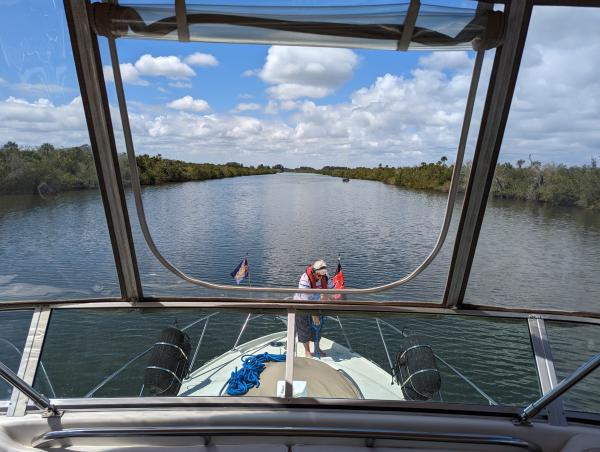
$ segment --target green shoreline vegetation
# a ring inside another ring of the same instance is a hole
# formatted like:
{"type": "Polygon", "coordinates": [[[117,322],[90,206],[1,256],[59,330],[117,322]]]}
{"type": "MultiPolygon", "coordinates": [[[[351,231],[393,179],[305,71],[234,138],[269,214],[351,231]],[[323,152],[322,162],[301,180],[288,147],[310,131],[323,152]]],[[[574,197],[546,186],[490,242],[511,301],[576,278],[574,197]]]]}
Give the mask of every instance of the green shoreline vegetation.
{"type": "MultiPolygon", "coordinates": [[[[283,171],[314,173],[343,178],[373,180],[410,189],[422,189],[448,192],[453,166],[447,164],[447,157],[442,157],[437,163],[425,163],[411,167],[392,167],[379,165],[375,168],[360,167],[356,168],[326,166],[320,170],[309,167],[286,169],[282,165],[249,167],[236,162],[230,162],[223,165],[203,163],[191,163],[154,156],[142,155],[136,157],[142,185],[156,185],[173,182],[197,181],[250,175],[271,174],[283,171]]],[[[93,157],[89,146],[57,148],[47,143],[35,148],[23,148],[11,141],[0,147],[0,194],[51,194],[64,191],[90,189],[98,186],[93,157]]],[[[516,166],[509,163],[498,163],[491,189],[491,196],[498,198],[540,202],[561,206],[574,206],[600,210],[600,171],[594,158],[588,165],[570,167],[560,164],[545,164],[531,159],[528,163],[523,160],[516,161],[516,166]]],[[[130,178],[126,155],[120,153],[119,158],[125,184],[129,184],[130,178]]],[[[461,173],[461,191],[465,187],[471,164],[466,164],[461,173]]]]}
{"type": "MultiPolygon", "coordinates": [[[[88,145],[66,148],[56,148],[49,144],[44,144],[37,148],[20,148],[15,142],[9,142],[0,148],[0,194],[52,194],[65,191],[92,189],[98,186],[96,171],[91,150],[88,145]]],[[[141,155],[136,157],[141,185],[155,185],[173,182],[198,181],[250,175],[272,174],[279,171],[264,165],[246,167],[238,162],[230,162],[225,164],[191,163],[176,160],[164,159],[160,154],[156,156],[141,155]]],[[[130,180],[129,168],[126,154],[118,154],[124,184],[129,186],[130,180]]]]}
{"type": "MultiPolygon", "coordinates": [[[[527,167],[525,160],[518,160],[515,167],[509,162],[497,164],[490,195],[496,198],[540,202],[558,206],[575,206],[592,209],[600,209],[600,171],[594,158],[589,165],[567,167],[562,164],[544,164],[531,159],[527,167]]],[[[376,168],[364,168],[325,167],[320,170],[314,170],[315,173],[344,178],[372,180],[411,189],[426,189],[445,192],[449,190],[453,170],[453,166],[446,164],[447,158],[443,157],[436,163],[422,162],[419,166],[394,168],[380,165],[376,168]]],[[[464,165],[461,172],[460,189],[464,191],[471,169],[469,163],[464,165]]]]}

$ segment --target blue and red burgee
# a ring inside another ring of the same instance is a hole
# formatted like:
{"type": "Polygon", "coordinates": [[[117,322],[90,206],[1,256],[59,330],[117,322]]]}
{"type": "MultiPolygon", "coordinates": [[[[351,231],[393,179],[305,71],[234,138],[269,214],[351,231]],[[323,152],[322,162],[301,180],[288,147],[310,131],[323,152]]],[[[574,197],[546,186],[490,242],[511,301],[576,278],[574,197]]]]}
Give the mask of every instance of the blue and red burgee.
{"type": "Polygon", "coordinates": [[[249,266],[248,259],[244,258],[231,274],[231,275],[234,279],[238,285],[245,279],[248,278],[249,274],[249,266]]]}

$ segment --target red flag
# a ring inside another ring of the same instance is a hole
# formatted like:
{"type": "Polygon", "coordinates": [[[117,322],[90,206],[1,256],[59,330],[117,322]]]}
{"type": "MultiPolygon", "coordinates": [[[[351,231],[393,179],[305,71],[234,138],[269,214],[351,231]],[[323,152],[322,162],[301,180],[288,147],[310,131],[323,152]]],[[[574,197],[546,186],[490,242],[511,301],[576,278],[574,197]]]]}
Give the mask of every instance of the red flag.
{"type": "MultiPolygon", "coordinates": [[[[342,269],[341,264],[338,260],[338,264],[336,272],[332,280],[335,289],[346,289],[345,284],[344,275],[342,269]]],[[[344,299],[344,295],[342,294],[336,294],[335,296],[334,294],[334,299],[344,299]]]]}

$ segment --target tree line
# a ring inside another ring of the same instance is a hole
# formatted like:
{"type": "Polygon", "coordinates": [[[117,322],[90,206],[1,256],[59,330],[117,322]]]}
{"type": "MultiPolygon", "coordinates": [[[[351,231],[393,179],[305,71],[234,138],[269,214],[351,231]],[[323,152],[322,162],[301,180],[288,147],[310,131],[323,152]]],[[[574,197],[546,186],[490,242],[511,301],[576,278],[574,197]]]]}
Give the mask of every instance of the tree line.
{"type": "MultiPolygon", "coordinates": [[[[52,194],[65,191],[97,188],[98,182],[91,147],[85,145],[76,147],[58,148],[46,143],[36,148],[23,148],[13,142],[9,142],[0,147],[0,194],[52,194]]],[[[172,182],[197,181],[230,177],[276,173],[279,169],[274,169],[264,165],[246,167],[242,163],[230,162],[225,164],[191,163],[178,160],[165,159],[160,154],[155,156],[141,155],[136,157],[141,185],[154,185],[172,182]]],[[[119,154],[119,162],[125,186],[130,183],[130,175],[126,154],[119,154]]]]}
{"type": "MultiPolygon", "coordinates": [[[[490,195],[497,198],[544,202],[552,205],[565,206],[576,206],[593,209],[600,209],[600,168],[598,168],[596,159],[592,159],[589,165],[575,166],[567,166],[563,164],[543,164],[530,158],[529,164],[524,160],[518,160],[515,166],[509,162],[497,164],[490,195]]],[[[407,167],[392,167],[379,165],[375,168],[360,167],[354,168],[327,166],[314,172],[327,175],[345,178],[373,180],[412,189],[426,189],[447,192],[449,188],[453,170],[453,165],[447,165],[447,157],[442,157],[437,163],[422,162],[419,166],[407,167]]],[[[461,173],[460,190],[465,189],[471,169],[469,163],[463,166],[461,173]]]]}
{"type": "MultiPolygon", "coordinates": [[[[345,178],[372,180],[412,189],[426,189],[448,192],[454,166],[447,164],[447,157],[442,157],[435,163],[423,162],[419,165],[410,167],[392,167],[380,165],[374,168],[362,167],[353,168],[336,166],[326,166],[319,170],[307,166],[288,170],[279,164],[272,167],[264,165],[248,166],[235,162],[223,164],[193,163],[163,158],[160,154],[155,156],[141,155],[136,157],[141,185],[154,185],[172,182],[196,181],[249,175],[270,174],[283,171],[310,172],[345,178]]],[[[58,148],[46,143],[36,148],[24,148],[11,141],[0,147],[0,194],[51,194],[64,191],[96,188],[98,184],[92,153],[89,146],[58,148]]],[[[491,189],[491,197],[542,202],[562,206],[577,206],[600,210],[600,171],[594,158],[588,165],[570,166],[559,164],[543,164],[530,158],[528,162],[519,159],[515,165],[507,162],[497,165],[491,189]]],[[[125,186],[131,182],[126,154],[119,154],[119,161],[125,186]]],[[[460,188],[464,191],[470,172],[470,164],[466,163],[461,172],[460,188]]]]}

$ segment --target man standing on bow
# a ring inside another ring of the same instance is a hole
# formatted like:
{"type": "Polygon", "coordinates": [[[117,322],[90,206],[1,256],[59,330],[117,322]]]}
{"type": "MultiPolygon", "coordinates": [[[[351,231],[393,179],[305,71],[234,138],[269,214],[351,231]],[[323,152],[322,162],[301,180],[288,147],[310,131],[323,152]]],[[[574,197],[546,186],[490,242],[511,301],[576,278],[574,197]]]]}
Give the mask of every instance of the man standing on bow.
{"type": "MultiPolygon", "coordinates": [[[[321,350],[316,341],[316,331],[320,325],[320,320],[318,315],[297,315],[295,324],[298,337],[298,341],[304,345],[305,353],[305,357],[312,357],[313,355],[310,350],[310,341],[315,342],[315,353],[319,356],[326,356],[324,352],[321,350]]],[[[307,268],[300,278],[298,287],[304,289],[330,289],[334,288],[333,282],[329,277],[325,261],[321,260],[317,260],[307,268]]],[[[297,293],[294,297],[295,300],[303,300],[318,301],[324,298],[319,294],[297,293]]]]}

